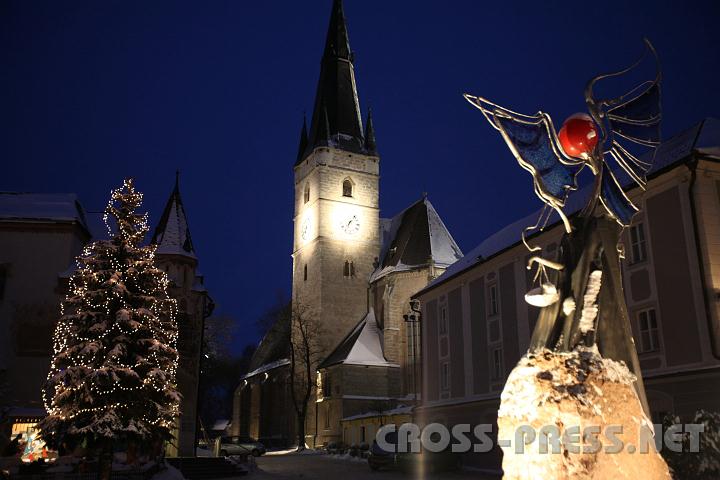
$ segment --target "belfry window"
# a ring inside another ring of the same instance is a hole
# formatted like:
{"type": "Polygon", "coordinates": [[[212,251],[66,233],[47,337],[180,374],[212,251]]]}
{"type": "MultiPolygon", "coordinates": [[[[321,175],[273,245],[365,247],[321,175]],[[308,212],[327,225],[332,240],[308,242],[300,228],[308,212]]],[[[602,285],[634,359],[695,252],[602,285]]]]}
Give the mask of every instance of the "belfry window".
{"type": "Polygon", "coordinates": [[[304,203],[308,203],[310,198],[310,188],[309,184],[306,184],[304,191],[304,203]]]}
{"type": "Polygon", "coordinates": [[[350,261],[345,261],[343,271],[343,276],[347,278],[354,277],[355,273],[354,262],[350,261]]]}
{"type": "Polygon", "coordinates": [[[352,197],[353,195],[353,186],[352,181],[348,178],[343,181],[342,187],[343,191],[343,196],[346,197],[352,197]]]}

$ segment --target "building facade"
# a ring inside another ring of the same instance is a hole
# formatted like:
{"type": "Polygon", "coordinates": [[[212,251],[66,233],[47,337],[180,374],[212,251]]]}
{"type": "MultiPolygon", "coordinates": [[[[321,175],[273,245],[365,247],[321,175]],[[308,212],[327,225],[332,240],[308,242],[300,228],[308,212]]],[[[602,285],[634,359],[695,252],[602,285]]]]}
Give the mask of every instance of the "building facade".
{"type": "MultiPolygon", "coordinates": [[[[294,309],[304,311],[316,323],[319,334],[319,359],[312,369],[317,371],[316,388],[305,421],[306,445],[315,446],[336,442],[349,442],[355,422],[342,426],[342,419],[361,415],[366,419],[387,410],[415,404],[419,397],[419,332],[414,324],[404,322],[411,294],[423,287],[463,255],[426,195],[392,219],[380,219],[380,161],[371,114],[363,127],[354,73],[354,57],[351,51],[342,2],[334,0],[323,55],[310,128],[303,124],[294,171],[294,230],[292,296],[294,309]]],[[[285,413],[284,418],[293,415],[289,391],[289,348],[270,348],[278,338],[271,333],[263,339],[254,358],[252,371],[244,376],[236,394],[232,432],[236,436],[250,435],[271,443],[295,443],[290,421],[274,422],[263,417],[285,413]],[[267,398],[287,398],[284,408],[269,406],[267,398]],[[267,351],[286,352],[268,356],[267,351]]],[[[289,332],[287,342],[296,341],[289,332]]]]}
{"type": "MultiPolygon", "coordinates": [[[[629,198],[643,208],[623,237],[625,256],[622,267],[626,300],[653,420],[658,421],[669,412],[686,418],[701,408],[720,412],[720,332],[718,294],[720,288],[720,121],[708,119],[700,124],[668,140],[658,150],[645,193],[636,188],[628,191],[629,198]]],[[[422,304],[423,362],[423,404],[416,417],[425,423],[495,423],[500,396],[506,377],[527,349],[539,310],[525,303],[524,294],[533,287],[533,277],[525,267],[530,254],[520,240],[522,230],[536,221],[534,215],[506,227],[487,239],[416,295],[422,304]]],[[[544,258],[552,258],[564,231],[561,225],[554,224],[532,238],[532,243],[542,246],[544,258]]],[[[500,468],[500,452],[496,450],[487,454],[470,454],[465,463],[488,468],[500,468]]]]}
{"type": "Polygon", "coordinates": [[[0,337],[0,414],[7,412],[9,422],[5,427],[12,430],[3,433],[32,435],[36,422],[46,415],[41,393],[48,373],[52,354],[52,340],[55,324],[60,315],[60,304],[66,291],[67,281],[74,268],[74,261],[91,237],[84,211],[76,196],[70,194],[0,193],[0,329],[3,333],[0,337]]]}
{"type": "Polygon", "coordinates": [[[412,311],[410,303],[411,296],[443,272],[452,264],[462,257],[462,253],[428,199],[424,197],[397,215],[382,221],[382,251],[374,271],[368,279],[369,309],[365,316],[318,366],[318,386],[315,406],[318,418],[314,440],[318,445],[336,442],[351,445],[359,438],[366,438],[366,443],[373,443],[365,425],[399,418],[390,412],[417,405],[420,400],[420,348],[421,342],[417,313],[412,311]],[[348,422],[361,417],[363,422],[348,422]]]}

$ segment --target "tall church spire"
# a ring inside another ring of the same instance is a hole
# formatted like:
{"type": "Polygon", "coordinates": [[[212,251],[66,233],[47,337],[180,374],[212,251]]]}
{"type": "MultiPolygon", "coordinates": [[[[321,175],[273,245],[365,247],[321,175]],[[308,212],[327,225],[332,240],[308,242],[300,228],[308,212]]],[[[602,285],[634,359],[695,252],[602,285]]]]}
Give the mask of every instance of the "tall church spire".
{"type": "Polygon", "coordinates": [[[321,69],[316,94],[308,144],[309,148],[307,153],[318,146],[333,146],[340,149],[364,154],[364,138],[354,74],[353,55],[350,46],[346,23],[341,0],[334,0],[321,65],[321,69]],[[327,126],[325,122],[325,115],[327,115],[327,126]],[[328,130],[324,132],[326,126],[328,130]]]}
{"type": "Polygon", "coordinates": [[[156,228],[152,238],[151,243],[157,245],[156,254],[180,255],[195,258],[195,254],[184,208],[180,195],[179,188],[179,172],[177,170],[174,188],[164,210],[160,220],[156,228]]]}

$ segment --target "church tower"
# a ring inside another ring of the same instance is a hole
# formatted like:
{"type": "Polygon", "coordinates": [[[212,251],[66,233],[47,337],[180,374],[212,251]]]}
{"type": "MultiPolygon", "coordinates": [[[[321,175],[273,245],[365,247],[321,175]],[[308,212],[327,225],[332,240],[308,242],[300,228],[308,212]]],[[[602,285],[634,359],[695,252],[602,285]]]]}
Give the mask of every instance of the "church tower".
{"type": "Polygon", "coordinates": [[[195,442],[197,431],[198,387],[199,383],[201,344],[205,318],[211,314],[214,304],[205,287],[203,276],[197,271],[198,261],[191,237],[185,210],[180,194],[178,173],[175,180],[175,185],[152,237],[151,243],[156,245],[156,260],[158,267],[166,272],[170,281],[168,292],[177,302],[178,309],[176,317],[178,328],[178,342],[179,362],[176,380],[178,389],[183,396],[180,406],[181,416],[177,420],[175,435],[177,440],[168,449],[168,456],[193,456],[195,452],[195,442]]]}
{"type": "Polygon", "coordinates": [[[368,312],[368,280],[380,251],[379,204],[379,160],[370,113],[363,131],[354,73],[353,59],[341,0],[334,0],[323,56],[309,133],[305,122],[301,131],[298,154],[294,168],[295,200],[293,264],[293,302],[310,311],[319,322],[323,331],[322,348],[326,356],[368,312]]]}

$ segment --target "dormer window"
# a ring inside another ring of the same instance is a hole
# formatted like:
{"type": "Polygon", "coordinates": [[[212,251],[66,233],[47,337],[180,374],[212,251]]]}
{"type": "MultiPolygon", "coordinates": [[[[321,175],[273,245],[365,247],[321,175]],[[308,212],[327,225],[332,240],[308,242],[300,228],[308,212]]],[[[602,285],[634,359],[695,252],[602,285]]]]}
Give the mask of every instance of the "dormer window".
{"type": "Polygon", "coordinates": [[[353,195],[353,185],[352,181],[348,178],[346,178],[343,182],[342,186],[343,190],[343,196],[346,197],[352,197],[353,195]]]}
{"type": "Polygon", "coordinates": [[[304,191],[304,203],[308,203],[310,198],[310,188],[309,184],[306,184],[304,191]]]}

